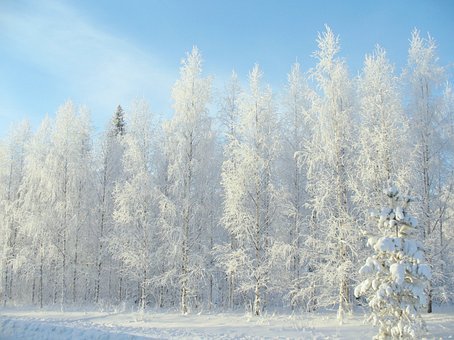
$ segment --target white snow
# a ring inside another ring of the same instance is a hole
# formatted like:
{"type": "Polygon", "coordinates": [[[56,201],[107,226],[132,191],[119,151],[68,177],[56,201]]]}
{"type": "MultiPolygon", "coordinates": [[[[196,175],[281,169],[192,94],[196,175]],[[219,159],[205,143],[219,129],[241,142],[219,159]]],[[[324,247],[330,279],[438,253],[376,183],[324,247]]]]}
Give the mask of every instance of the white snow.
{"type": "Polygon", "coordinates": [[[403,264],[397,263],[393,263],[390,267],[390,272],[393,279],[397,285],[402,285],[404,281],[405,277],[405,267],[403,264]]]}
{"type": "Polygon", "coordinates": [[[417,240],[410,239],[406,239],[403,246],[403,250],[405,254],[409,256],[414,257],[416,253],[419,256],[416,258],[418,259],[422,259],[424,254],[421,251],[421,254],[418,254],[417,253],[418,251],[418,245],[417,240]]]}
{"type": "MultiPolygon", "coordinates": [[[[352,316],[347,317],[342,327],[337,323],[335,310],[315,313],[265,315],[261,317],[253,317],[240,313],[206,314],[184,316],[175,312],[147,312],[143,313],[127,312],[70,311],[63,313],[53,309],[35,310],[28,308],[0,309],[0,339],[141,339],[145,338],[174,339],[205,339],[265,339],[269,338],[304,339],[371,339],[376,333],[376,329],[363,323],[364,319],[363,313],[360,309],[352,316]]],[[[454,307],[449,307],[423,316],[428,325],[428,338],[450,338],[454,333],[454,307]]]]}
{"type": "Polygon", "coordinates": [[[432,277],[432,275],[431,270],[429,265],[425,264],[421,264],[417,266],[417,273],[422,276],[428,279],[431,279],[432,277]]]}
{"type": "Polygon", "coordinates": [[[397,221],[403,221],[405,219],[405,215],[402,208],[398,206],[397,208],[396,206],[395,212],[395,216],[397,221]]]}
{"type": "Polygon", "coordinates": [[[388,252],[392,252],[396,250],[401,248],[401,240],[400,238],[386,237],[381,237],[377,242],[374,247],[376,251],[388,252]]]}

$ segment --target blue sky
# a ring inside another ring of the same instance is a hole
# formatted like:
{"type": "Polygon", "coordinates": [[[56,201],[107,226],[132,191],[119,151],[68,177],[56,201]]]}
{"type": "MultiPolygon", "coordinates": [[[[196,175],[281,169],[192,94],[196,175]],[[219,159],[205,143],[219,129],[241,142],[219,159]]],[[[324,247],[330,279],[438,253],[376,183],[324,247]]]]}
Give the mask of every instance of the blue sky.
{"type": "MultiPolygon", "coordinates": [[[[377,43],[384,47],[398,71],[405,65],[410,33],[415,26],[425,35],[428,31],[437,41],[441,65],[454,63],[454,1],[446,0],[352,1],[297,1],[245,0],[239,1],[198,0],[174,1],[132,0],[128,1],[88,0],[59,1],[49,0],[0,0],[0,138],[12,123],[28,117],[35,127],[47,112],[51,117],[67,98],[88,106],[92,113],[93,126],[98,132],[104,127],[119,103],[127,109],[132,99],[139,96],[147,98],[156,114],[171,115],[170,89],[178,76],[180,59],[196,44],[203,53],[205,74],[213,75],[215,88],[218,93],[234,68],[243,80],[254,64],[259,62],[265,74],[265,79],[277,92],[285,84],[287,72],[294,61],[298,60],[306,70],[315,64],[311,54],[316,48],[317,32],[324,31],[324,24],[328,24],[340,38],[343,57],[347,59],[352,74],[356,74],[361,68],[364,55],[371,52],[377,43]]],[[[452,80],[452,65],[449,73],[452,80]]]]}

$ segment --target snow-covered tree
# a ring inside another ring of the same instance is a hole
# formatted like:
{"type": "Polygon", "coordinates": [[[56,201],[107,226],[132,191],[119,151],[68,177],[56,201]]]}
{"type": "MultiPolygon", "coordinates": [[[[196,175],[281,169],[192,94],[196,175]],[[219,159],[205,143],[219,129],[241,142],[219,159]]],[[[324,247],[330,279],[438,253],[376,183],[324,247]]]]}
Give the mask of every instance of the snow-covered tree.
{"type": "MultiPolygon", "coordinates": [[[[288,82],[283,100],[283,112],[281,118],[281,126],[280,137],[282,146],[278,163],[284,200],[283,201],[283,213],[284,232],[281,236],[284,246],[289,245],[288,258],[281,260],[288,264],[287,272],[275,277],[276,282],[280,287],[281,291],[287,293],[289,290],[292,308],[296,305],[301,295],[302,277],[302,273],[310,267],[311,257],[305,246],[309,232],[310,211],[305,207],[309,199],[307,190],[305,158],[302,151],[310,138],[310,114],[313,92],[308,85],[299,63],[294,63],[288,76],[288,82]]],[[[285,267],[280,260],[276,269],[285,267]]],[[[287,252],[283,247],[281,251],[287,252]]]]}
{"type": "Polygon", "coordinates": [[[49,275],[54,279],[53,286],[53,301],[56,302],[59,293],[62,308],[69,301],[76,302],[80,281],[85,276],[81,274],[80,256],[89,256],[91,252],[81,252],[81,245],[89,240],[89,232],[91,211],[91,190],[94,186],[89,181],[94,177],[92,171],[90,128],[88,112],[83,108],[77,109],[72,102],[68,101],[58,109],[54,127],[51,137],[51,149],[46,161],[47,173],[47,193],[50,198],[50,214],[54,217],[50,232],[52,236],[52,244],[57,250],[57,255],[51,261],[51,267],[54,272],[49,275]]]}
{"type": "MultiPolygon", "coordinates": [[[[416,204],[417,215],[423,228],[428,260],[432,267],[435,275],[439,270],[441,264],[436,262],[436,253],[440,250],[438,233],[440,226],[444,224],[446,207],[446,202],[443,198],[443,194],[453,181],[447,169],[452,166],[448,160],[446,149],[450,142],[444,133],[447,122],[447,112],[441,108],[442,85],[444,76],[444,69],[438,65],[438,59],[436,53],[436,45],[434,39],[428,35],[428,39],[421,38],[418,30],[413,30],[409,51],[407,68],[404,75],[407,81],[409,102],[408,111],[412,128],[412,137],[414,141],[414,165],[413,184],[415,195],[419,198],[416,204]]],[[[436,282],[431,281],[429,288],[428,312],[432,311],[433,294],[438,295],[436,282]]]]}
{"type": "Polygon", "coordinates": [[[206,210],[210,201],[206,199],[206,193],[210,190],[208,178],[211,174],[209,170],[212,166],[211,150],[213,139],[213,135],[207,106],[211,95],[211,79],[201,77],[202,69],[202,56],[195,46],[183,61],[180,70],[180,78],[175,84],[172,91],[174,115],[170,121],[166,122],[164,127],[165,139],[164,152],[167,159],[167,166],[169,186],[168,194],[162,207],[166,223],[174,226],[168,230],[174,232],[173,239],[177,245],[173,272],[177,275],[179,283],[181,313],[186,314],[190,309],[190,298],[194,307],[200,304],[204,285],[203,279],[206,274],[204,263],[204,258],[208,250],[206,240],[213,222],[208,220],[206,210]]]}
{"type": "MultiPolygon", "coordinates": [[[[238,77],[236,73],[233,71],[229,82],[225,87],[225,94],[221,101],[220,118],[224,131],[225,140],[223,150],[223,155],[224,159],[232,159],[235,148],[236,142],[238,140],[239,118],[239,114],[242,91],[238,77]]],[[[221,268],[221,271],[226,273],[227,277],[227,306],[231,309],[233,309],[237,300],[237,285],[236,278],[239,269],[236,265],[235,261],[230,262],[226,271],[226,264],[221,261],[217,261],[221,268]]],[[[230,252],[234,252],[237,248],[237,242],[233,234],[229,234],[230,242],[230,252]]],[[[219,246],[216,246],[216,250],[218,250],[219,246]]],[[[225,248],[224,253],[228,250],[225,248]]],[[[234,167],[237,165],[231,165],[234,167]]]]}
{"type": "Polygon", "coordinates": [[[25,121],[12,128],[5,143],[1,158],[0,173],[0,234],[2,235],[0,239],[0,263],[2,276],[2,280],[0,285],[2,294],[3,305],[12,300],[14,297],[15,275],[21,264],[21,260],[17,243],[20,231],[20,226],[19,222],[21,218],[22,200],[20,196],[20,189],[24,175],[26,148],[31,135],[30,130],[30,124],[26,121],[25,121]]]}
{"type": "Polygon", "coordinates": [[[426,327],[419,312],[421,306],[427,303],[425,288],[431,277],[430,266],[426,263],[423,244],[420,240],[421,231],[415,218],[410,215],[407,210],[410,197],[401,196],[396,187],[390,187],[384,191],[389,200],[389,205],[377,213],[373,213],[371,217],[377,222],[376,234],[370,234],[368,238],[368,245],[374,249],[375,255],[368,257],[365,264],[360,268],[359,273],[368,277],[355,288],[355,296],[365,296],[371,309],[371,313],[368,319],[374,325],[380,327],[376,339],[403,338],[419,338],[426,327]]]}
{"type": "Polygon", "coordinates": [[[360,118],[358,156],[354,199],[360,210],[365,212],[382,200],[382,184],[391,181],[401,187],[408,184],[408,164],[409,158],[408,127],[407,120],[403,112],[398,84],[398,79],[393,72],[393,67],[388,61],[385,50],[378,45],[372,55],[366,55],[362,74],[358,81],[358,94],[360,118]]]}
{"type": "MultiPolygon", "coordinates": [[[[111,298],[113,294],[111,290],[112,282],[112,268],[114,264],[107,251],[108,239],[114,225],[113,216],[114,207],[113,194],[115,186],[122,177],[122,164],[123,150],[122,139],[125,132],[125,128],[124,111],[119,104],[112,120],[103,136],[100,149],[98,177],[99,178],[98,195],[99,215],[97,232],[95,233],[97,242],[97,251],[95,289],[94,299],[97,304],[101,295],[101,282],[103,271],[108,270],[107,288],[108,290],[106,297],[111,298]]],[[[119,291],[122,288],[118,287],[119,291]]]]}
{"type": "Polygon", "coordinates": [[[351,199],[351,184],[350,177],[354,172],[353,136],[354,118],[352,112],[352,86],[345,61],[336,56],[340,49],[339,41],[330,28],[326,26],[326,32],[320,34],[317,41],[319,49],[314,54],[318,61],[312,75],[318,87],[318,95],[314,100],[313,107],[314,123],[311,141],[307,146],[307,163],[308,191],[311,195],[310,206],[314,227],[317,231],[316,239],[318,254],[314,254],[318,260],[313,271],[308,274],[319,288],[316,293],[319,306],[338,304],[338,319],[342,322],[344,313],[351,310],[352,298],[353,258],[357,235],[354,228],[355,221],[351,199]]]}
{"type": "Polygon", "coordinates": [[[125,134],[125,121],[123,108],[119,105],[118,104],[116,111],[112,120],[110,130],[109,128],[110,133],[116,136],[120,135],[120,136],[125,134]]]}
{"type": "Polygon", "coordinates": [[[93,282],[89,282],[91,279],[91,269],[84,264],[95,262],[95,241],[94,243],[91,236],[92,226],[92,220],[96,201],[95,194],[95,173],[93,164],[93,160],[91,132],[90,113],[87,107],[81,106],[78,110],[75,122],[76,129],[74,137],[75,141],[74,160],[73,169],[75,197],[74,198],[75,213],[74,220],[75,227],[71,237],[73,240],[73,255],[72,262],[73,266],[71,275],[72,283],[71,299],[72,303],[83,301],[87,301],[93,282]]]}
{"type": "Polygon", "coordinates": [[[251,304],[253,314],[260,315],[266,303],[266,296],[268,284],[270,280],[270,254],[273,244],[277,199],[274,184],[276,151],[278,142],[276,132],[276,119],[271,90],[267,87],[263,89],[261,83],[262,74],[257,64],[249,74],[249,82],[250,92],[243,97],[239,109],[239,125],[236,136],[232,136],[228,152],[222,168],[222,183],[224,190],[224,210],[222,220],[224,226],[235,240],[236,246],[233,250],[229,243],[218,247],[219,259],[225,271],[229,274],[235,273],[240,292],[252,293],[251,304]]]}
{"type": "Polygon", "coordinates": [[[25,173],[21,191],[23,199],[23,209],[21,219],[21,223],[23,227],[23,234],[27,236],[24,252],[28,266],[26,281],[32,281],[31,296],[31,302],[36,303],[35,298],[39,303],[40,307],[49,302],[45,297],[49,295],[49,287],[51,282],[50,275],[50,262],[57,250],[52,244],[50,240],[52,239],[50,226],[53,224],[53,216],[49,207],[52,201],[48,187],[49,183],[48,170],[46,163],[51,149],[51,143],[52,127],[50,119],[47,116],[43,121],[35,134],[31,139],[26,149],[25,166],[25,173]]]}
{"type": "Polygon", "coordinates": [[[432,269],[433,277],[436,287],[436,299],[440,302],[454,302],[454,263],[452,260],[454,257],[454,228],[449,227],[454,220],[454,168],[451,164],[454,164],[454,94],[451,83],[447,83],[443,96],[443,103],[441,111],[444,118],[442,123],[439,127],[442,141],[444,139],[443,150],[443,154],[444,166],[439,168],[439,172],[436,177],[436,185],[440,194],[440,201],[444,204],[439,204],[436,213],[438,229],[436,238],[438,239],[436,250],[434,254],[436,266],[432,269]],[[450,163],[451,167],[445,166],[450,163]]]}
{"type": "MultiPolygon", "coordinates": [[[[137,300],[141,309],[145,308],[149,293],[149,287],[154,266],[156,262],[154,254],[157,247],[157,222],[159,215],[159,191],[156,186],[153,175],[155,167],[153,160],[154,140],[152,115],[148,105],[144,100],[136,100],[130,110],[130,120],[128,126],[128,133],[123,136],[124,150],[123,157],[124,181],[117,183],[114,191],[115,209],[113,215],[116,225],[109,234],[109,244],[110,250],[114,257],[123,263],[125,272],[119,275],[128,275],[131,280],[138,282],[139,290],[137,294],[137,300]]],[[[119,130],[114,126],[114,132],[119,130]]]]}

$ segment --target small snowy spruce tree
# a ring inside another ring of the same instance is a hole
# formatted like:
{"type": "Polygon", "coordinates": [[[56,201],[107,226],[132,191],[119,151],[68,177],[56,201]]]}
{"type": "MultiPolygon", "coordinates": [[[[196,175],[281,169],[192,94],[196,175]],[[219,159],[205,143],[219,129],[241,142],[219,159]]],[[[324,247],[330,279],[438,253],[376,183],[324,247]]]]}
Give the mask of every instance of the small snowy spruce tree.
{"type": "Polygon", "coordinates": [[[410,198],[401,196],[396,188],[391,186],[383,191],[389,198],[390,206],[382,209],[381,214],[372,213],[371,218],[377,221],[379,233],[383,236],[369,235],[368,244],[375,250],[375,255],[367,258],[366,263],[359,271],[360,275],[364,275],[368,277],[355,288],[355,296],[365,296],[372,311],[367,321],[379,326],[379,332],[375,338],[379,339],[398,338],[417,338],[425,329],[425,325],[418,311],[421,306],[427,303],[424,291],[428,281],[431,277],[431,271],[429,265],[425,263],[425,256],[422,243],[418,239],[419,230],[416,220],[406,211],[410,198]]]}

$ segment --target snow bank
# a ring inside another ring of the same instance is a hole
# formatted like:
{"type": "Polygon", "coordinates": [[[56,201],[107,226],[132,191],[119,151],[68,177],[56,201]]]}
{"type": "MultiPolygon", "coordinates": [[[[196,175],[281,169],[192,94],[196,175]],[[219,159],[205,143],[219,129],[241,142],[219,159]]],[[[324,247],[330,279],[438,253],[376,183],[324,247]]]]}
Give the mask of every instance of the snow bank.
{"type": "Polygon", "coordinates": [[[0,318],[0,339],[5,340],[27,339],[31,340],[34,339],[38,340],[45,339],[51,340],[76,339],[101,339],[105,340],[114,339],[145,339],[145,337],[116,332],[109,332],[91,327],[89,328],[83,328],[73,327],[51,323],[44,321],[36,321],[17,319],[0,318]]]}
{"type": "MultiPolygon", "coordinates": [[[[364,316],[362,310],[357,310],[353,315],[346,318],[344,325],[339,326],[335,311],[322,311],[313,313],[281,314],[266,315],[257,318],[241,313],[204,314],[183,316],[179,313],[167,312],[146,312],[142,314],[133,312],[113,313],[90,311],[61,312],[56,310],[37,310],[26,308],[0,308],[0,340],[30,339],[32,340],[43,339],[57,340],[74,339],[227,339],[370,339],[377,333],[373,326],[364,324],[364,316]]],[[[454,333],[454,306],[441,310],[436,305],[434,312],[423,316],[429,328],[428,338],[450,338],[454,333]]]]}
{"type": "Polygon", "coordinates": [[[243,339],[301,338],[308,339],[322,339],[326,337],[321,333],[317,332],[308,324],[303,325],[301,318],[292,316],[266,316],[258,318],[251,318],[250,316],[234,314],[230,315],[221,314],[217,315],[184,315],[172,313],[110,313],[88,312],[67,312],[63,313],[39,311],[11,311],[0,315],[0,340],[33,339],[47,339],[54,340],[77,339],[100,339],[104,340],[117,339],[243,339]]]}

